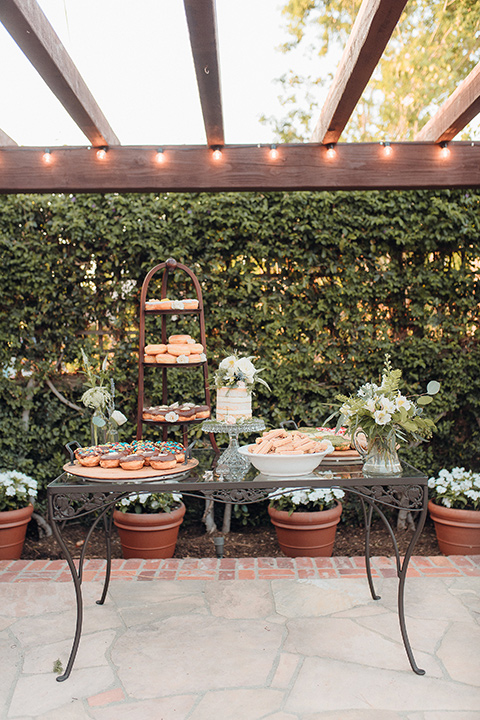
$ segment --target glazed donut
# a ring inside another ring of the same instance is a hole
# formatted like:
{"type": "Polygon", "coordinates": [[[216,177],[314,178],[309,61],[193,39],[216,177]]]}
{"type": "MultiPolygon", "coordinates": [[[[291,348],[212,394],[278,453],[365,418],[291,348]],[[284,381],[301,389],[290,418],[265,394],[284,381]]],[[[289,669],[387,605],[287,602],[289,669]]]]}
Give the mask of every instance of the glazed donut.
{"type": "Polygon", "coordinates": [[[76,458],[81,465],[87,467],[96,467],[99,463],[100,457],[99,453],[95,447],[89,447],[87,448],[78,448],[74,453],[76,458]]]}
{"type": "Polygon", "coordinates": [[[196,309],[199,307],[199,303],[198,299],[189,299],[191,298],[183,300],[184,308],[185,309],[196,309]]]}
{"type": "Polygon", "coordinates": [[[198,343],[194,342],[196,343],[190,344],[189,343],[191,354],[199,354],[204,352],[204,347],[202,344],[198,343]]]}
{"type": "Polygon", "coordinates": [[[190,335],[172,335],[170,336],[169,336],[168,340],[170,344],[184,344],[188,343],[192,341],[192,339],[190,335]]]}
{"type": "Polygon", "coordinates": [[[123,457],[121,453],[115,452],[109,452],[100,456],[99,463],[102,468],[114,468],[119,467],[120,463],[120,459],[123,457]]]}
{"type": "Polygon", "coordinates": [[[189,363],[198,363],[203,362],[205,358],[202,355],[198,354],[191,354],[189,357],[189,363]]]}
{"type": "Polygon", "coordinates": [[[166,298],[164,298],[159,301],[158,302],[158,309],[164,310],[173,308],[172,307],[172,301],[166,298]]]}
{"type": "Polygon", "coordinates": [[[150,466],[155,470],[161,470],[170,469],[176,467],[177,461],[174,454],[170,453],[160,453],[156,452],[158,453],[153,455],[150,458],[150,466]]]}
{"type": "Polygon", "coordinates": [[[170,343],[167,347],[167,351],[172,355],[178,356],[183,355],[187,355],[187,356],[191,354],[191,345],[186,343],[180,344],[182,343],[170,343]]]}
{"type": "Polygon", "coordinates": [[[145,354],[144,357],[144,363],[156,363],[156,355],[145,354]]]}
{"type": "Polygon", "coordinates": [[[179,419],[183,419],[190,420],[195,419],[196,413],[195,408],[180,409],[180,408],[175,412],[177,412],[179,419]]]}
{"type": "Polygon", "coordinates": [[[173,441],[164,441],[160,443],[159,442],[158,446],[161,452],[172,453],[175,455],[177,462],[183,462],[185,459],[185,447],[181,443],[173,441]]]}
{"type": "Polygon", "coordinates": [[[177,357],[169,353],[161,353],[163,354],[158,354],[156,357],[156,363],[175,364],[177,361],[177,357]]]}
{"type": "Polygon", "coordinates": [[[143,455],[135,454],[120,457],[120,466],[125,470],[136,470],[141,469],[144,465],[144,460],[143,455]]]}
{"type": "Polygon", "coordinates": [[[152,300],[147,300],[145,303],[145,309],[148,310],[156,310],[161,309],[160,305],[161,301],[157,299],[150,299],[152,300]]]}
{"type": "Polygon", "coordinates": [[[167,348],[166,344],[160,343],[162,344],[149,344],[145,346],[144,353],[150,355],[155,355],[167,352],[167,348]]]}
{"type": "Polygon", "coordinates": [[[211,411],[210,412],[210,407],[207,405],[199,405],[201,406],[197,406],[195,415],[196,419],[202,419],[210,417],[211,411]]]}

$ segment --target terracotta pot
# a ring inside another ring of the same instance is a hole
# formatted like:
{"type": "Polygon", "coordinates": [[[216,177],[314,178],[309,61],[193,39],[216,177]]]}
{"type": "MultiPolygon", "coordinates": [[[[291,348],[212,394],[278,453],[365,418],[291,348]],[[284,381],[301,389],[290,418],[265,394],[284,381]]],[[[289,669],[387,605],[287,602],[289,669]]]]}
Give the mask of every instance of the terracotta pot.
{"type": "Polygon", "coordinates": [[[113,520],[119,534],[124,558],[169,558],[173,556],[177,540],[179,527],[183,521],[186,509],[183,502],[179,508],[167,513],[140,514],[136,513],[123,513],[114,509],[113,520]]]}
{"type": "Polygon", "coordinates": [[[19,559],[22,553],[27,527],[34,509],[31,503],[27,507],[0,512],[0,560],[11,559],[19,559]]]}
{"type": "Polygon", "coordinates": [[[430,499],[428,506],[430,516],[434,522],[438,545],[441,552],[446,555],[480,555],[480,511],[476,511],[448,508],[442,505],[437,505],[430,499]]]}
{"type": "Polygon", "coordinates": [[[310,557],[331,556],[337,527],[342,511],[342,504],[337,502],[335,507],[328,510],[309,512],[293,512],[290,516],[287,511],[281,511],[269,506],[268,511],[272,522],[275,527],[278,541],[282,552],[289,557],[297,557],[306,556],[310,557]]]}

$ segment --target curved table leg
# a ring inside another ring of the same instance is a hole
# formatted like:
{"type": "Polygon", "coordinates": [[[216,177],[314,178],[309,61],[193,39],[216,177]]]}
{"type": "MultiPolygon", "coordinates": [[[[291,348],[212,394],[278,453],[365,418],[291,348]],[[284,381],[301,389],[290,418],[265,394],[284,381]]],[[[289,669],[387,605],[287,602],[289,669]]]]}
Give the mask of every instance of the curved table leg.
{"type": "Polygon", "coordinates": [[[365,506],[365,501],[363,497],[360,497],[364,516],[365,526],[365,558],[367,578],[372,598],[376,600],[380,599],[380,596],[376,594],[373,582],[373,579],[371,571],[370,552],[370,537],[371,523],[373,511],[373,505],[369,502],[369,508],[368,515],[365,506]]]}
{"type": "Polygon", "coordinates": [[[111,533],[113,522],[113,506],[110,513],[108,508],[103,514],[103,520],[106,545],[106,568],[103,591],[100,599],[95,602],[100,605],[104,604],[108,590],[111,573],[111,533]]]}

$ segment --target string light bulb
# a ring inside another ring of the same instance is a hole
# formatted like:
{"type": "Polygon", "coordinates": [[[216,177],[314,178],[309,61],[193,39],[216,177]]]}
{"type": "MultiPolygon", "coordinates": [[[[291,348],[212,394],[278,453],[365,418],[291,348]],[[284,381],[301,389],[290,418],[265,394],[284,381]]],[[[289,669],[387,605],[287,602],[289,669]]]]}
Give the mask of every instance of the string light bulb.
{"type": "Polygon", "coordinates": [[[52,156],[50,149],[46,148],[43,154],[42,159],[45,164],[51,164],[53,159],[52,156]]]}
{"type": "Polygon", "coordinates": [[[440,143],[441,153],[441,157],[444,158],[448,158],[450,154],[450,150],[448,146],[448,141],[444,141],[440,143]]]}
{"type": "Polygon", "coordinates": [[[165,160],[164,151],[162,148],[158,148],[156,152],[156,162],[159,164],[163,164],[165,160]]]}
{"type": "Polygon", "coordinates": [[[106,159],[107,153],[107,148],[105,147],[101,147],[103,148],[99,148],[96,152],[97,159],[102,160],[102,161],[106,159]]]}
{"type": "Polygon", "coordinates": [[[383,149],[384,151],[384,155],[388,157],[392,155],[393,150],[389,141],[384,141],[386,142],[382,142],[383,149]]]}
{"type": "Polygon", "coordinates": [[[325,147],[327,148],[326,152],[326,156],[330,159],[334,159],[336,156],[335,144],[334,143],[330,143],[325,147]]]}
{"type": "Polygon", "coordinates": [[[279,152],[276,144],[272,144],[270,147],[270,151],[269,154],[270,158],[274,160],[278,159],[279,155],[279,152]]]}
{"type": "Polygon", "coordinates": [[[217,147],[218,148],[214,148],[213,151],[212,155],[214,160],[217,161],[221,160],[222,158],[222,153],[221,149],[217,147]]]}

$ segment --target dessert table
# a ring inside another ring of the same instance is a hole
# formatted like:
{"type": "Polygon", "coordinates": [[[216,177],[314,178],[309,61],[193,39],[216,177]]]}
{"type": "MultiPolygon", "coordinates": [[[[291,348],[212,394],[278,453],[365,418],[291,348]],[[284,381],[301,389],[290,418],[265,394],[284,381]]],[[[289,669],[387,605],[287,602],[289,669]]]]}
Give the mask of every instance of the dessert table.
{"type": "Polygon", "coordinates": [[[412,670],[421,676],[426,672],[418,667],[414,658],[407,632],[404,609],[404,591],[409,561],[416,543],[423,529],[427,513],[428,494],[427,477],[408,464],[402,462],[402,474],[397,476],[364,477],[361,465],[336,463],[333,468],[323,470],[322,465],[312,474],[299,477],[277,478],[260,474],[251,467],[241,480],[226,480],[217,466],[219,454],[211,450],[198,450],[174,473],[133,479],[121,471],[102,478],[102,468],[97,468],[98,477],[85,477],[77,466],[65,465],[64,470],[47,488],[49,516],[53,531],[69,566],[76,593],[76,627],[71,651],[64,674],[56,677],[58,681],[65,681],[71,673],[81,637],[83,617],[82,570],[88,547],[88,541],[94,529],[101,524],[105,534],[106,572],[102,594],[97,604],[103,605],[107,596],[111,571],[111,549],[110,542],[114,506],[120,499],[137,492],[178,492],[185,496],[208,498],[218,502],[248,504],[264,500],[273,492],[281,493],[283,488],[340,488],[359,497],[364,512],[366,574],[372,599],[380,599],[375,591],[370,563],[369,540],[373,511],[377,512],[390,535],[395,556],[398,581],[397,608],[402,639],[412,670]],[[400,556],[393,529],[385,512],[386,508],[407,510],[417,515],[416,527],[404,558],[400,556]],[[92,520],[79,558],[74,560],[63,538],[62,531],[66,522],[87,516],[92,520]]]}

